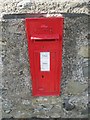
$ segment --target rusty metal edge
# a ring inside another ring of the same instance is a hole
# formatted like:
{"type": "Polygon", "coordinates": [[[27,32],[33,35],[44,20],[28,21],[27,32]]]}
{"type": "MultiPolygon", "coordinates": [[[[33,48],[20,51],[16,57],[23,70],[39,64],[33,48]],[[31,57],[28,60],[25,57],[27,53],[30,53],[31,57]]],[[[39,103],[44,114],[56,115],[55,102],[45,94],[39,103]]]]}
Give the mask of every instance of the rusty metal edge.
{"type": "MultiPolygon", "coordinates": [[[[5,14],[3,15],[3,19],[20,19],[31,18],[34,17],[32,18],[37,17],[45,17],[45,15],[49,14],[47,13],[19,13],[17,14],[5,14]]],[[[65,17],[79,17],[86,16],[90,16],[90,15],[83,13],[62,13],[58,12],[54,12],[52,13],[48,13],[51,14],[60,14],[64,16],[65,17]]]]}

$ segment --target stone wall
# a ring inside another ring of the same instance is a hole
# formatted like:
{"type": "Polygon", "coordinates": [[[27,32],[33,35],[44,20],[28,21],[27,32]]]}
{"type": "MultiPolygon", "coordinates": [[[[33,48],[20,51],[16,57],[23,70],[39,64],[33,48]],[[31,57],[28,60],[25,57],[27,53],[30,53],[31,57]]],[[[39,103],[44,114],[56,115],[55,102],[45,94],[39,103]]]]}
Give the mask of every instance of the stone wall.
{"type": "MultiPolygon", "coordinates": [[[[89,12],[88,8],[89,4],[88,5],[88,0],[81,0],[81,2],[73,0],[71,2],[70,0],[60,1],[55,2],[54,0],[50,2],[47,2],[38,0],[37,2],[17,0],[6,0],[0,3],[2,3],[2,4],[0,8],[2,7],[1,12],[1,17],[5,14],[21,13],[44,12],[48,13],[50,15],[49,13],[55,12],[65,12],[70,14],[63,14],[64,16],[64,25],[63,48],[63,63],[62,74],[61,85],[62,89],[61,96],[57,97],[51,96],[53,97],[33,97],[31,93],[32,89],[32,86],[30,73],[30,69],[28,57],[28,50],[26,34],[25,29],[25,20],[23,19],[1,19],[0,24],[2,31],[0,37],[0,51],[2,59],[0,59],[0,71],[1,73],[0,92],[2,96],[2,107],[1,111],[3,119],[4,118],[12,118],[10,117],[19,118],[30,118],[34,117],[43,118],[83,118],[88,117],[88,69],[89,71],[88,63],[90,56],[88,53],[89,48],[90,48],[88,44],[88,39],[90,39],[89,35],[88,26],[88,16],[89,12]],[[70,13],[86,13],[84,14],[73,14],[73,15],[70,13]]],[[[57,16],[59,15],[58,13],[57,16]]]]}
{"type": "Polygon", "coordinates": [[[81,16],[79,15],[80,16],[70,17],[63,17],[65,18],[64,23],[64,27],[63,48],[63,70],[62,74],[61,85],[62,89],[61,96],[57,97],[51,96],[53,97],[33,97],[31,94],[31,79],[29,71],[29,64],[27,46],[27,41],[25,29],[25,23],[24,19],[9,19],[2,21],[2,27],[3,25],[2,32],[3,32],[2,37],[2,56],[3,68],[2,77],[3,81],[2,92],[2,98],[3,102],[2,107],[3,107],[2,112],[3,117],[9,118],[7,117],[24,118],[22,117],[29,118],[33,117],[46,118],[44,117],[51,118],[77,118],[88,117],[88,78],[87,71],[88,57],[89,57],[87,53],[88,45],[88,16],[86,15],[81,16]]]}
{"type": "Polygon", "coordinates": [[[33,13],[31,12],[36,13],[34,12],[39,13],[37,12],[41,13],[46,12],[46,13],[48,12],[49,13],[56,12],[60,12],[75,13],[84,13],[88,14],[89,12],[89,0],[0,0],[0,13],[2,13],[0,16],[1,18],[2,16],[2,15],[8,13],[6,14],[21,13],[33,13]]]}

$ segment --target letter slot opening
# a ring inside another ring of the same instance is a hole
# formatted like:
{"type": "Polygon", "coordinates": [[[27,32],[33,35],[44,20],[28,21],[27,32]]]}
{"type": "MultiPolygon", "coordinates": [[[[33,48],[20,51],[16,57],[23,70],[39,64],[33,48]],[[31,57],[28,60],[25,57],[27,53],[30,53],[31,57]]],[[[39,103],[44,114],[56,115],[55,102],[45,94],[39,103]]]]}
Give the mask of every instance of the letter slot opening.
{"type": "Polygon", "coordinates": [[[56,41],[58,39],[34,39],[35,42],[47,42],[52,41],[56,41]]]}
{"type": "Polygon", "coordinates": [[[35,35],[31,37],[31,40],[37,42],[43,42],[56,41],[59,39],[59,35],[35,35]]]}

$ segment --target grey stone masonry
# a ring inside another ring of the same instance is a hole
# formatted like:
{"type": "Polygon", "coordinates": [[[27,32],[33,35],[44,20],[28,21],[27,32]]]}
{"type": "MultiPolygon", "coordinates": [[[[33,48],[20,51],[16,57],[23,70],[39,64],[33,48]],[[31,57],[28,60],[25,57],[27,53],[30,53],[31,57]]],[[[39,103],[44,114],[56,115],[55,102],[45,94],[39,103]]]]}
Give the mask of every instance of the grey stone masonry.
{"type": "Polygon", "coordinates": [[[83,13],[90,14],[89,7],[90,9],[89,4],[90,6],[89,1],[90,0],[0,0],[0,18],[1,18],[3,14],[7,14],[22,13],[46,13],[59,12],[74,13],[83,13]]]}
{"type": "Polygon", "coordinates": [[[2,52],[1,50],[2,59],[0,62],[2,62],[2,82],[0,92],[2,95],[2,110],[1,110],[3,119],[4,118],[12,118],[10,117],[19,118],[30,118],[34,117],[41,118],[87,118],[88,116],[88,76],[87,72],[88,62],[90,55],[87,54],[88,48],[90,49],[88,43],[88,15],[83,14],[83,15],[79,14],[78,17],[75,13],[72,17],[70,14],[67,16],[64,15],[64,24],[63,45],[63,63],[62,67],[61,90],[61,95],[57,97],[58,96],[44,97],[33,97],[32,94],[32,86],[30,70],[30,66],[28,58],[28,47],[25,28],[25,19],[3,19],[2,22],[2,39],[0,42],[0,46],[2,46],[2,52]]]}

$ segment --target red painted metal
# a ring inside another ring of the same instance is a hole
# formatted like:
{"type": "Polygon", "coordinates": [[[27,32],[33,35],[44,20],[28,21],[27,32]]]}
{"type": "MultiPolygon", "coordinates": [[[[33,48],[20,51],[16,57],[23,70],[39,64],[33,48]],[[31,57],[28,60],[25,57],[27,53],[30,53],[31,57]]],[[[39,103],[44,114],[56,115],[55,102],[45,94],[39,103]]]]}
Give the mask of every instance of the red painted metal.
{"type": "Polygon", "coordinates": [[[28,50],[30,63],[30,67],[32,80],[32,95],[35,96],[59,96],[61,91],[60,82],[61,84],[61,75],[62,57],[62,44],[63,28],[63,24],[64,18],[62,17],[49,17],[47,18],[43,17],[41,18],[26,18],[25,22],[26,26],[26,30],[28,42],[28,50]]]}

